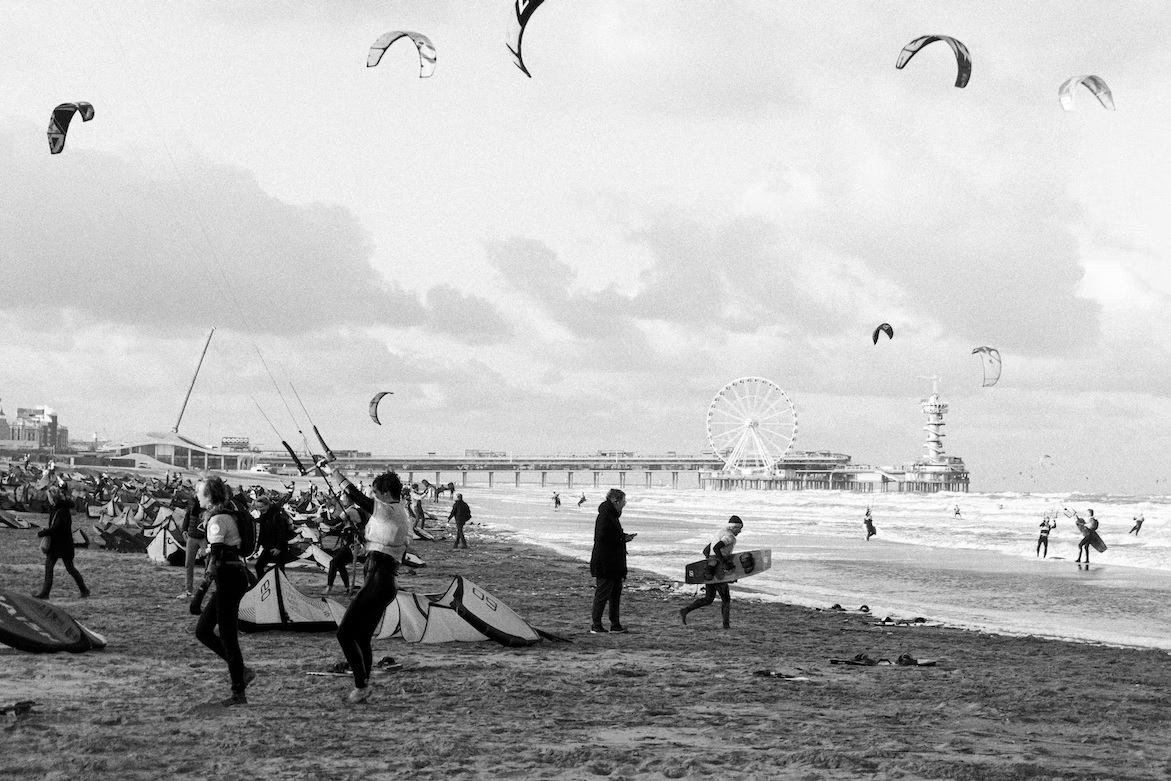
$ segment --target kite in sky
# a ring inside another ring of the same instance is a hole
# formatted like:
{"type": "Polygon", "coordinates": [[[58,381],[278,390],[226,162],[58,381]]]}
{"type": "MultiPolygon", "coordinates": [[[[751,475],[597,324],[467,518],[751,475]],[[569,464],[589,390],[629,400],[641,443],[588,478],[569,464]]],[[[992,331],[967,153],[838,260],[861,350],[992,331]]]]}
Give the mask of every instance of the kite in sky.
{"type": "Polygon", "coordinates": [[[983,371],[983,387],[988,387],[996,384],[1000,376],[1001,370],[1001,356],[997,349],[986,346],[982,346],[973,349],[971,354],[980,354],[982,359],[983,371]]]}
{"type": "Polygon", "coordinates": [[[429,78],[433,73],[436,66],[436,50],[429,38],[417,32],[405,31],[390,31],[379,37],[370,48],[368,55],[367,66],[372,67],[377,66],[388,47],[401,38],[405,37],[410,39],[418,49],[420,61],[420,78],[429,78]]]}
{"type": "Polygon", "coordinates": [[[889,339],[893,339],[893,328],[888,323],[884,323],[876,327],[872,335],[872,340],[875,345],[877,343],[880,333],[886,333],[889,339]]]}
{"type": "Polygon", "coordinates": [[[532,78],[523,61],[521,45],[525,28],[532,15],[544,0],[513,0],[513,8],[510,14],[508,36],[506,43],[513,56],[515,65],[527,76],[532,78]]]}
{"type": "Polygon", "coordinates": [[[1109,110],[1115,110],[1111,91],[1102,78],[1094,75],[1085,75],[1087,76],[1074,77],[1067,80],[1059,87],[1059,99],[1062,107],[1066,112],[1074,110],[1075,96],[1075,90],[1078,85],[1083,85],[1098,99],[1102,106],[1109,110]]]}
{"type": "Polygon", "coordinates": [[[394,394],[390,391],[383,391],[376,394],[371,400],[369,404],[369,415],[376,424],[381,425],[378,415],[378,407],[379,403],[384,396],[394,394]]]}
{"type": "Polygon", "coordinates": [[[63,151],[66,137],[71,120],[75,114],[80,113],[82,120],[87,122],[93,118],[94,114],[93,106],[89,102],[62,103],[53,110],[48,129],[48,140],[51,154],[58,154],[63,151]]]}
{"type": "Polygon", "coordinates": [[[955,85],[959,89],[965,87],[970,79],[972,62],[969,51],[963,43],[956,39],[949,36],[927,35],[915,39],[906,45],[900,53],[896,65],[896,69],[902,69],[921,48],[936,41],[944,41],[951,47],[956,56],[958,69],[955,85]]]}

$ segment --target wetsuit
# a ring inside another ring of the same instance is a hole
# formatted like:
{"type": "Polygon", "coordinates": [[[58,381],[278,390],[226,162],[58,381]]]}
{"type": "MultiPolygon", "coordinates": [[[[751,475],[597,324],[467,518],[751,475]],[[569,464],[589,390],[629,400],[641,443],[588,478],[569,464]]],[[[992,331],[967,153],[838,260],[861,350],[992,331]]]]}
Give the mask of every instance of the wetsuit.
{"type": "Polygon", "coordinates": [[[1040,555],[1043,546],[1045,558],[1047,556],[1047,550],[1049,534],[1052,528],[1056,525],[1055,521],[1051,521],[1049,518],[1045,518],[1040,525],[1040,534],[1037,545],[1037,555],[1040,555]]]}
{"type": "Polygon", "coordinates": [[[204,513],[209,548],[207,571],[193,601],[192,608],[193,613],[213,579],[216,589],[200,615],[195,631],[196,638],[228,663],[233,696],[243,697],[246,687],[244,662],[238,639],[238,615],[240,602],[249,585],[245,564],[239,552],[241,539],[235,514],[225,506],[211,508],[204,513]],[[218,625],[218,636],[215,630],[218,625]]]}
{"type": "MultiPolygon", "coordinates": [[[[723,628],[730,629],[730,591],[729,582],[704,584],[705,593],[680,611],[685,624],[687,614],[696,609],[712,604],[718,594],[721,601],[721,608],[723,628]]],[[[723,529],[710,546],[708,569],[714,573],[716,563],[722,560],[727,560],[732,554],[736,543],[737,537],[733,530],[731,523],[723,529]]]]}
{"type": "Polygon", "coordinates": [[[353,673],[356,689],[366,689],[373,664],[371,643],[374,632],[385,610],[394,599],[397,593],[395,580],[398,563],[406,553],[411,527],[410,520],[400,502],[385,503],[368,497],[347,481],[343,481],[345,491],[355,504],[370,516],[365,531],[369,568],[363,587],[349,604],[337,632],[338,641],[353,673]]]}

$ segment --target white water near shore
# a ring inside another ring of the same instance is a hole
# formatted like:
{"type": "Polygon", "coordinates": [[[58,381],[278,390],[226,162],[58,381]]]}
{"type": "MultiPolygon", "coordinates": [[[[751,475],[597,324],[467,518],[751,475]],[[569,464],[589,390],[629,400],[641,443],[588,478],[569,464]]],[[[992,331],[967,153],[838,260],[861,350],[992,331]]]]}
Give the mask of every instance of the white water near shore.
{"type": "MultiPolygon", "coordinates": [[[[622,523],[639,537],[629,545],[629,564],[681,582],[683,565],[701,558],[701,548],[732,513],[745,520],[740,549],[772,548],[773,569],[738,583],[735,592],[825,609],[836,602],[853,611],[866,604],[874,616],[917,617],[983,630],[1171,650],[1171,525],[1166,520],[1171,504],[1165,497],[1119,497],[1076,495],[962,494],[911,495],[828,492],[713,491],[630,487],[622,523]],[[1092,507],[1101,521],[1100,533],[1110,548],[1085,569],[1074,563],[1079,532],[1061,511],[1064,506],[1082,513],[1092,507]],[[1058,526],[1051,535],[1048,560],[1035,557],[1038,526],[1044,514],[1058,514],[1058,526]],[[862,515],[870,506],[879,534],[866,543],[862,515]],[[1148,518],[1139,535],[1127,534],[1139,512],[1148,518]],[[963,517],[953,516],[958,503],[963,517]]],[[[519,533],[526,539],[588,561],[596,509],[606,489],[586,488],[587,502],[576,506],[583,489],[552,486],[493,487],[469,485],[462,489],[476,520],[519,533]],[[552,491],[562,492],[562,508],[553,511],[552,491]]]]}

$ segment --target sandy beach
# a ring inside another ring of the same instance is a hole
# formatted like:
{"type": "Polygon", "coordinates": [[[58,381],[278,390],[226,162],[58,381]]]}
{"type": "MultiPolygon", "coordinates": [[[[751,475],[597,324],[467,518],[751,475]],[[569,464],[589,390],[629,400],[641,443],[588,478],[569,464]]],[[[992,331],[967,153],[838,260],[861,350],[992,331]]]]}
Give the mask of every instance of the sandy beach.
{"type": "MultiPolygon", "coordinates": [[[[492,643],[420,645],[381,640],[374,651],[403,661],[404,669],[375,678],[375,696],[362,707],[343,703],[349,679],[309,676],[342,658],[332,634],[267,633],[242,636],[245,660],[259,672],[246,707],[209,712],[201,706],[228,694],[227,668],[195,640],[186,601],[171,598],[182,589],[182,568],[152,565],[146,557],[79,549],[77,562],[95,596],[82,601],[59,566],[52,600],[110,640],[104,651],[41,656],[0,649],[0,704],[36,699],[33,712],[0,722],[0,777],[17,779],[170,778],[676,778],[699,777],[836,779],[1155,779],[1171,773],[1167,707],[1170,678],[1167,653],[930,627],[882,627],[867,613],[829,611],[753,600],[735,586],[731,631],[720,630],[717,606],[694,612],[683,627],[677,611],[691,598],[693,589],[648,573],[632,572],[623,599],[627,635],[593,636],[586,633],[592,585],[586,564],[473,524],[469,551],[452,552],[445,541],[416,543],[428,566],[400,579],[400,588],[425,593],[440,592],[457,573],[485,587],[534,625],[571,641],[510,650],[492,643]],[[939,661],[934,667],[832,665],[829,660],[862,654],[894,660],[902,654],[939,661]],[[757,675],[762,670],[809,680],[757,675]]],[[[0,587],[29,593],[38,586],[42,567],[34,531],[0,531],[0,587]]],[[[324,593],[324,573],[290,569],[292,582],[309,596],[324,593]]]]}

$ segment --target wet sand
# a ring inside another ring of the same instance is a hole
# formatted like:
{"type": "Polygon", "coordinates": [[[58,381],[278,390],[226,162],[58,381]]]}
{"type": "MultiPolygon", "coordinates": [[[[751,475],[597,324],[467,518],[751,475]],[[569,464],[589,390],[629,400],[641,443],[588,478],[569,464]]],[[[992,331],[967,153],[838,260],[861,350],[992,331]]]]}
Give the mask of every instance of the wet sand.
{"type": "MultiPolygon", "coordinates": [[[[41,656],[0,649],[0,705],[31,698],[39,704],[28,715],[0,717],[0,777],[13,779],[174,778],[334,779],[553,778],[1051,779],[1156,779],[1171,773],[1171,662],[1165,652],[987,634],[948,627],[874,627],[877,616],[754,601],[735,585],[731,631],[721,630],[718,604],[693,613],[682,627],[678,613],[694,589],[649,573],[631,572],[622,603],[627,635],[592,636],[587,633],[592,584],[586,564],[472,525],[469,551],[452,552],[445,541],[416,543],[428,567],[400,578],[400,588],[425,593],[440,592],[457,573],[480,584],[536,626],[572,641],[511,650],[491,643],[422,646],[384,640],[375,644],[375,656],[394,655],[406,668],[376,677],[374,697],[359,707],[342,702],[350,680],[310,676],[342,658],[332,634],[267,633],[242,636],[246,662],[259,672],[245,708],[209,709],[200,706],[228,695],[227,667],[196,641],[186,601],[172,599],[183,587],[183,568],[152,565],[145,557],[80,549],[76,560],[95,596],[83,601],[59,564],[52,600],[110,640],[105,651],[41,656]],[[861,654],[894,660],[901,654],[940,660],[934,667],[832,665],[828,660],[861,654]],[[804,682],[753,674],[763,670],[809,678],[804,682]]],[[[34,531],[0,531],[0,588],[32,592],[40,585],[41,562],[34,531]]],[[[310,596],[323,593],[325,573],[290,569],[293,584],[310,596]]]]}

